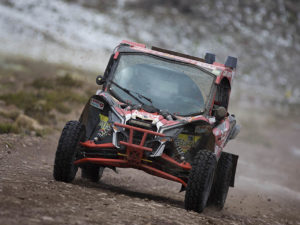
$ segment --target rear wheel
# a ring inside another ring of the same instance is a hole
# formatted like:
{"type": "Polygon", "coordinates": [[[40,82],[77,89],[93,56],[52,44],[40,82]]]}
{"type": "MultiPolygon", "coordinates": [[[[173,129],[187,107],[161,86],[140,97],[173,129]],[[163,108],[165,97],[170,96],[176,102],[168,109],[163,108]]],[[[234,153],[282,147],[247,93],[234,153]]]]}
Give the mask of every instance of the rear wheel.
{"type": "Polygon", "coordinates": [[[82,170],[81,173],[82,178],[85,178],[93,182],[97,182],[101,179],[104,169],[105,168],[97,165],[87,165],[85,166],[84,166],[80,169],[82,170]]]}
{"type": "Polygon", "coordinates": [[[233,161],[232,160],[232,155],[224,153],[223,152],[219,160],[216,173],[214,182],[211,193],[209,199],[210,204],[214,205],[215,206],[221,210],[224,206],[227,196],[229,190],[230,182],[232,174],[233,161]]]}
{"type": "Polygon", "coordinates": [[[85,136],[84,126],[77,121],[69,121],[65,126],[60,137],[55,157],[54,168],[53,173],[55,180],[59,181],[68,182],[72,182],[76,175],[78,168],[73,162],[78,158],[79,152],[79,142],[84,140],[85,136]]]}
{"type": "Polygon", "coordinates": [[[202,150],[197,153],[192,164],[192,168],[190,173],[186,190],[185,199],[185,210],[192,210],[200,213],[204,210],[210,193],[213,181],[216,164],[216,159],[215,155],[211,152],[206,150],[202,150]]]}

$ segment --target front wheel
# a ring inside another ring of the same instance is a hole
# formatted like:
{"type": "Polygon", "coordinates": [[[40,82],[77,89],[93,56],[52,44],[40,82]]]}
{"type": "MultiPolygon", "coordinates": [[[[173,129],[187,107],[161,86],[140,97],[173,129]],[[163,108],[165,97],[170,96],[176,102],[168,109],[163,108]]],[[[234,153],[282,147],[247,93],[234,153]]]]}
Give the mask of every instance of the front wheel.
{"type": "Polygon", "coordinates": [[[187,185],[185,197],[185,210],[192,210],[200,213],[204,210],[210,193],[213,181],[216,164],[216,159],[215,155],[211,152],[206,150],[202,150],[197,153],[192,164],[192,169],[191,169],[187,185]]]}
{"type": "Polygon", "coordinates": [[[78,156],[79,152],[79,142],[84,140],[85,136],[84,126],[77,121],[69,121],[65,126],[60,137],[55,157],[54,166],[53,177],[54,175],[55,180],[59,181],[68,182],[72,182],[76,175],[78,168],[74,163],[78,156]]]}

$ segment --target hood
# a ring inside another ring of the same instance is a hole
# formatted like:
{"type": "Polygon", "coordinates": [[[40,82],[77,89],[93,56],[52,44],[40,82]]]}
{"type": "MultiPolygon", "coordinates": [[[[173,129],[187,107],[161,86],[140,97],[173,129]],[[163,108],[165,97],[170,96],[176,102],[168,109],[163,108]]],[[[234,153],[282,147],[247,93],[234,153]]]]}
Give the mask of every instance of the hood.
{"type": "Polygon", "coordinates": [[[112,96],[108,93],[104,91],[101,91],[96,94],[105,99],[114,110],[114,111],[125,119],[124,122],[126,124],[132,120],[138,121],[142,121],[157,127],[157,131],[161,130],[161,128],[173,127],[173,126],[177,127],[189,123],[199,121],[204,121],[212,125],[215,121],[215,117],[210,117],[208,118],[202,115],[192,116],[193,117],[172,116],[168,116],[171,115],[162,111],[158,112],[154,112],[151,110],[151,106],[146,107],[138,106],[133,106],[127,105],[119,101],[112,96]],[[149,111],[145,111],[149,108],[149,111]]]}

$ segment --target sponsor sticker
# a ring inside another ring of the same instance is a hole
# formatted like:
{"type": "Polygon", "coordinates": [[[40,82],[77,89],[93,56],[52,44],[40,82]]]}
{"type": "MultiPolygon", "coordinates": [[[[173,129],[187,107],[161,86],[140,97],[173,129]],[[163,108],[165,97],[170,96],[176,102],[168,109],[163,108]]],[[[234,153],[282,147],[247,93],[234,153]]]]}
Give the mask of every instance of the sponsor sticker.
{"type": "Polygon", "coordinates": [[[94,106],[94,107],[99,109],[102,110],[103,110],[104,106],[104,103],[100,101],[93,98],[90,100],[90,105],[94,106]]]}
{"type": "Polygon", "coordinates": [[[190,135],[186,134],[179,134],[177,140],[176,138],[177,145],[179,145],[183,152],[187,152],[192,146],[194,146],[201,137],[201,136],[190,135]]]}
{"type": "Polygon", "coordinates": [[[102,114],[99,114],[100,120],[99,124],[100,128],[98,135],[98,137],[103,137],[111,135],[112,128],[110,123],[109,122],[109,118],[106,116],[102,114]]]}
{"type": "Polygon", "coordinates": [[[134,110],[132,113],[132,118],[134,119],[138,118],[146,120],[154,120],[159,118],[159,115],[154,115],[150,113],[145,112],[141,112],[137,110],[134,110]]]}

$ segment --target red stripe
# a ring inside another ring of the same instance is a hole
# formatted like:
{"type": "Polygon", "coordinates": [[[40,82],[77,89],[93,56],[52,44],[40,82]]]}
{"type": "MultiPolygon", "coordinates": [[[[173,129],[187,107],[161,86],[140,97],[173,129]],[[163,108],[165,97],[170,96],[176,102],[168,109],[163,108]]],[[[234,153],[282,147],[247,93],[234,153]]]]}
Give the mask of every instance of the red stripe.
{"type": "Polygon", "coordinates": [[[122,141],[120,141],[120,144],[123,145],[136,149],[147,151],[152,151],[152,149],[147,147],[142,147],[144,146],[129,143],[122,141]]]}
{"type": "Polygon", "coordinates": [[[162,154],[161,158],[171,163],[176,165],[177,166],[182,168],[183,169],[190,170],[192,168],[190,164],[186,162],[180,163],[176,161],[172,158],[169,156],[165,154],[162,154]]]}
{"type": "Polygon", "coordinates": [[[116,147],[111,143],[97,144],[96,144],[92,141],[88,141],[84,142],[80,142],[81,145],[85,147],[94,148],[112,148],[116,147]]]}

